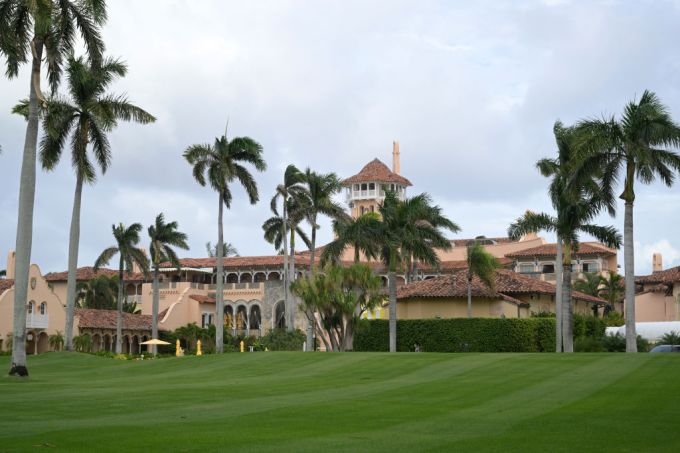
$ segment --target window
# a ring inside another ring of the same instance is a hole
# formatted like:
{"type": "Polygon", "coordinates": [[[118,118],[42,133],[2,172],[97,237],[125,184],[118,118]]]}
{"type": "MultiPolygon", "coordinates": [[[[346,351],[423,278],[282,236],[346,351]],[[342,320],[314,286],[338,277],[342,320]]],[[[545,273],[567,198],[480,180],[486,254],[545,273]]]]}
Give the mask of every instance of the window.
{"type": "Polygon", "coordinates": [[[375,183],[369,183],[369,190],[375,190],[375,183]]]}
{"type": "Polygon", "coordinates": [[[45,316],[47,308],[46,303],[46,302],[42,302],[40,305],[40,314],[45,316]]]}
{"type": "Polygon", "coordinates": [[[361,185],[361,190],[363,191],[367,190],[367,185],[368,184],[364,183],[362,184],[361,185]]]}
{"type": "Polygon", "coordinates": [[[597,263],[589,263],[586,262],[582,263],[582,270],[584,273],[597,272],[599,271],[597,263]]]}
{"type": "Polygon", "coordinates": [[[34,301],[30,301],[28,305],[27,310],[28,314],[32,314],[34,310],[34,306],[35,302],[34,301]]]}
{"type": "Polygon", "coordinates": [[[361,215],[363,215],[365,213],[365,209],[363,205],[362,207],[361,205],[360,210],[361,215]]]}
{"type": "Polygon", "coordinates": [[[213,314],[211,313],[203,313],[202,316],[202,328],[206,328],[213,323],[213,314]]]}
{"type": "Polygon", "coordinates": [[[544,264],[542,268],[542,273],[555,273],[555,268],[554,264],[544,264]]]}
{"type": "Polygon", "coordinates": [[[359,184],[355,184],[354,186],[354,190],[357,191],[361,190],[360,189],[360,185],[359,184]]]}
{"type": "Polygon", "coordinates": [[[391,184],[390,188],[391,186],[391,189],[390,190],[394,192],[395,190],[395,184],[391,184]]]}
{"type": "Polygon", "coordinates": [[[519,268],[519,272],[522,273],[533,273],[535,268],[533,264],[520,264],[519,268]]]}

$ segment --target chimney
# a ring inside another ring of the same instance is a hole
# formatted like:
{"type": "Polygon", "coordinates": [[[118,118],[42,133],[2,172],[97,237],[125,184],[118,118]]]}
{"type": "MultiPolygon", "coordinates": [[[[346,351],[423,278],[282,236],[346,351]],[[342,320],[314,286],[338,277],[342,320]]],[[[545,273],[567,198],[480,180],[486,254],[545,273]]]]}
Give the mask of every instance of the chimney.
{"type": "MultiPolygon", "coordinates": [[[[142,273],[142,270],[139,265],[135,262],[133,262],[132,273],[142,273]]],[[[140,249],[148,259],[148,256],[145,248],[141,247],[140,248],[140,249]]]]}
{"type": "Polygon", "coordinates": [[[653,253],[652,262],[652,267],[653,272],[658,272],[663,270],[662,261],[662,254],[660,253],[653,253]]]}
{"type": "Polygon", "coordinates": [[[399,142],[397,141],[393,141],[393,172],[396,174],[400,174],[400,159],[399,142]]]}
{"type": "Polygon", "coordinates": [[[15,252],[11,249],[8,254],[6,266],[6,278],[9,279],[14,279],[15,277],[15,252]]]}

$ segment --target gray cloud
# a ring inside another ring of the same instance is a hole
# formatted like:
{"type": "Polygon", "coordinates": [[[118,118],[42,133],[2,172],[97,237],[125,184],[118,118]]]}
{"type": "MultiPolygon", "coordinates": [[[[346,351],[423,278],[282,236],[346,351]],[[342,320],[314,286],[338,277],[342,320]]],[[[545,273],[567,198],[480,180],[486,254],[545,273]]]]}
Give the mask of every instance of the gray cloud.
{"type": "MultiPolygon", "coordinates": [[[[545,181],[532,167],[535,161],[554,152],[552,125],[557,118],[569,123],[583,117],[619,113],[626,102],[647,88],[656,91],[680,121],[679,65],[675,43],[680,39],[678,7],[672,2],[487,2],[453,5],[446,2],[258,2],[110,1],[110,19],[105,31],[109,54],[126,59],[130,74],[114,86],[159,118],[153,126],[123,125],[110,135],[114,150],[113,166],[94,186],[85,188],[80,263],[88,265],[111,240],[110,225],[119,221],[148,223],[162,210],[190,234],[191,256],[204,255],[203,244],[216,236],[216,195],[195,183],[181,155],[186,145],[212,141],[229,122],[229,135],[248,135],[263,143],[269,170],[257,175],[262,201],[256,206],[247,205],[239,188],[233,208],[225,216],[225,235],[244,254],[270,254],[273,248],[262,240],[260,225],[269,216],[268,201],[287,163],[349,176],[376,156],[389,163],[392,139],[401,141],[402,173],[414,183],[411,193],[426,191],[464,228],[463,235],[504,235],[507,224],[526,209],[549,210],[545,181]]],[[[64,270],[74,178],[67,158],[55,172],[38,174],[33,260],[47,270],[64,270]]],[[[0,251],[14,247],[20,156],[24,133],[24,121],[6,113],[16,100],[26,95],[26,72],[17,80],[0,82],[0,143],[5,151],[0,158],[0,251]]],[[[640,189],[637,203],[636,238],[645,254],[656,247],[669,250],[665,265],[680,264],[678,233],[678,190],[654,185],[640,189]]],[[[649,272],[651,266],[642,256],[637,263],[636,273],[649,272]]],[[[601,221],[622,227],[622,218],[602,216],[601,221]]],[[[321,241],[331,238],[328,222],[323,222],[321,241]]]]}

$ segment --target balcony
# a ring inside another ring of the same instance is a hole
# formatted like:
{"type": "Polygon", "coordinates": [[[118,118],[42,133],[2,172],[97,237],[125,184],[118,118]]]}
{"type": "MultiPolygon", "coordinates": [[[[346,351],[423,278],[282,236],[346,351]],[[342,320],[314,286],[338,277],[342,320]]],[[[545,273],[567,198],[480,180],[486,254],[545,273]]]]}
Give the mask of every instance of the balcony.
{"type": "Polygon", "coordinates": [[[27,313],[26,318],[26,328],[37,329],[48,329],[48,314],[43,314],[27,313]]]}

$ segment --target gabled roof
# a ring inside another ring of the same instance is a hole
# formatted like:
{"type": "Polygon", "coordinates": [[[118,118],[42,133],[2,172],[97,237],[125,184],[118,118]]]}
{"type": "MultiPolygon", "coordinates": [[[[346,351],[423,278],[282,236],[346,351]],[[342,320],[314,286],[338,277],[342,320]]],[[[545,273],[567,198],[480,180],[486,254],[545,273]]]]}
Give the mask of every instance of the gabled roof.
{"type": "MultiPolygon", "coordinates": [[[[93,278],[101,276],[113,277],[118,275],[118,271],[113,269],[101,268],[96,272],[95,272],[93,267],[90,266],[86,267],[81,267],[76,270],[76,281],[87,281],[93,278]]],[[[68,271],[62,272],[52,272],[45,275],[45,279],[50,282],[67,281],[68,275],[68,271]]],[[[129,282],[144,281],[145,279],[143,273],[124,273],[124,281],[129,282]]]]}
{"type": "MultiPolygon", "coordinates": [[[[557,254],[557,244],[551,243],[506,254],[506,256],[510,258],[525,257],[555,257],[557,254]]],[[[616,255],[616,250],[607,247],[602,244],[590,242],[586,242],[580,243],[578,251],[572,251],[572,256],[601,255],[609,256],[616,255]]]]}
{"type": "Polygon", "coordinates": [[[10,279],[0,279],[0,295],[6,291],[12,288],[14,284],[14,280],[10,279]]]}
{"type": "MultiPolygon", "coordinates": [[[[499,269],[496,273],[496,292],[491,291],[477,276],[473,277],[471,288],[473,297],[493,298],[498,297],[505,299],[509,298],[515,300],[515,296],[523,294],[555,294],[555,288],[553,284],[522,275],[506,269],[499,269]]],[[[413,298],[467,298],[467,273],[465,269],[451,274],[412,283],[398,289],[397,298],[401,300],[413,298]]],[[[599,304],[606,304],[605,300],[576,291],[572,291],[572,297],[576,299],[599,304]]]]}
{"type": "Polygon", "coordinates": [[[364,182],[374,182],[397,183],[406,186],[412,186],[411,182],[407,179],[391,171],[388,166],[378,159],[376,158],[363,167],[359,173],[342,181],[342,185],[345,186],[355,183],[364,182]]]}
{"type": "MultiPolygon", "coordinates": [[[[117,315],[117,311],[113,310],[83,309],[75,309],[75,314],[78,318],[78,328],[116,329],[117,315]]],[[[133,314],[122,312],[123,330],[146,330],[151,331],[152,327],[152,315],[133,314]]]]}
{"type": "Polygon", "coordinates": [[[680,281],[680,265],[663,271],[658,271],[646,276],[636,277],[636,283],[641,284],[659,283],[672,284],[680,281]]]}

